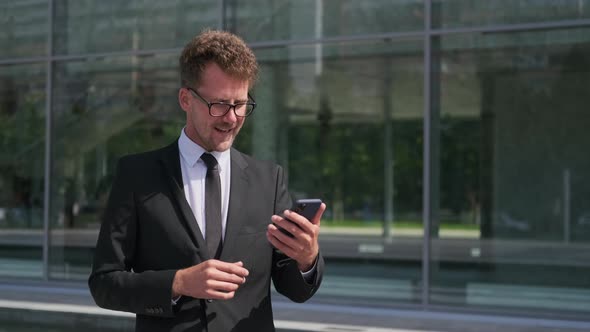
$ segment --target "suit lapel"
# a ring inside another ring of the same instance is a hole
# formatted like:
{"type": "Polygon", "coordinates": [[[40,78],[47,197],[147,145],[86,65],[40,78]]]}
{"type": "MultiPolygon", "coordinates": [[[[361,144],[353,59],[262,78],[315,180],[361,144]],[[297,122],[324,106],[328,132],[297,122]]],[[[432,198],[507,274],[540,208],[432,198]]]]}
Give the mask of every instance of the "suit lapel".
{"type": "Polygon", "coordinates": [[[164,149],[160,160],[164,166],[165,173],[167,173],[165,177],[168,181],[173,197],[178,205],[183,217],[181,221],[188,232],[195,245],[199,248],[199,255],[203,261],[210,258],[207,251],[200,248],[206,248],[205,241],[199,228],[191,208],[187,201],[184,193],[182,175],[180,165],[180,158],[178,146],[178,141],[176,141],[164,149]]]}
{"type": "Polygon", "coordinates": [[[229,203],[226,226],[226,231],[221,255],[220,259],[225,261],[227,256],[231,254],[236,241],[237,235],[243,224],[241,217],[243,210],[244,212],[243,203],[244,197],[247,197],[248,193],[249,180],[246,171],[247,163],[239,152],[232,148],[230,153],[231,161],[231,179],[229,203]]]}

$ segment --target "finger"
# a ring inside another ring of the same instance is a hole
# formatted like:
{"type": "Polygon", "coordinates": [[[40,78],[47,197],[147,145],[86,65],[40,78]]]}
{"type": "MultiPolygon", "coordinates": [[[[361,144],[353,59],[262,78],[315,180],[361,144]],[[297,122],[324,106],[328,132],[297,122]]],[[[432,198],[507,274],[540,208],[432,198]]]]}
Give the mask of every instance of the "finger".
{"type": "Polygon", "coordinates": [[[289,248],[281,242],[272,234],[270,230],[266,232],[267,239],[274,248],[284,253],[285,250],[289,250],[289,248]]]}
{"type": "Polygon", "coordinates": [[[206,297],[207,299],[222,300],[228,300],[234,297],[235,293],[235,291],[226,292],[213,290],[211,290],[207,292],[206,297]]]}
{"type": "Polygon", "coordinates": [[[241,284],[238,284],[234,283],[215,280],[208,280],[207,285],[208,289],[213,291],[228,292],[232,292],[237,290],[241,284]]]}
{"type": "Polygon", "coordinates": [[[267,238],[272,245],[277,249],[287,256],[293,259],[296,259],[296,251],[295,251],[290,247],[281,242],[277,239],[269,232],[267,232],[267,238]]]}
{"type": "Polygon", "coordinates": [[[273,223],[277,225],[281,228],[292,234],[293,236],[298,237],[303,232],[301,228],[294,222],[288,219],[275,215],[271,218],[271,219],[273,223]]]}
{"type": "MultiPolygon", "coordinates": [[[[295,250],[296,251],[302,250],[302,246],[296,239],[284,234],[274,225],[270,224],[268,228],[270,235],[280,243],[281,247],[279,250],[284,251],[283,249],[295,250]]],[[[276,247],[275,243],[271,241],[272,244],[276,247]]]]}
{"type": "Polygon", "coordinates": [[[245,281],[245,276],[242,276],[234,274],[219,271],[214,275],[209,278],[210,281],[224,282],[231,283],[236,285],[240,285],[244,283],[245,281]]]}
{"type": "MultiPolygon", "coordinates": [[[[271,245],[280,250],[279,246],[283,246],[282,244],[273,234],[274,231],[271,231],[271,225],[269,225],[269,226],[266,233],[267,239],[271,244],[271,245]]],[[[276,226],[272,225],[273,229],[276,229],[276,226]]]]}
{"type": "MultiPolygon", "coordinates": [[[[245,268],[235,263],[231,263],[220,261],[218,261],[218,262],[215,266],[216,269],[225,273],[230,274],[236,275],[240,277],[245,277],[249,275],[249,271],[245,268]]],[[[242,262],[237,262],[240,263],[242,262]]]]}
{"type": "Polygon", "coordinates": [[[284,234],[278,226],[274,224],[269,224],[267,228],[267,234],[270,234],[271,237],[275,239],[279,242],[283,244],[287,242],[288,241],[293,239],[292,237],[286,234],[284,234]]]}
{"type": "Polygon", "coordinates": [[[314,224],[309,220],[297,213],[289,210],[287,210],[283,213],[285,214],[285,218],[293,224],[295,224],[294,226],[298,228],[303,232],[308,233],[310,234],[314,232],[314,224]]]}
{"type": "Polygon", "coordinates": [[[321,218],[326,209],[327,208],[325,203],[321,203],[320,207],[316,213],[314,217],[311,221],[314,225],[319,226],[320,226],[321,220],[321,218]]]}

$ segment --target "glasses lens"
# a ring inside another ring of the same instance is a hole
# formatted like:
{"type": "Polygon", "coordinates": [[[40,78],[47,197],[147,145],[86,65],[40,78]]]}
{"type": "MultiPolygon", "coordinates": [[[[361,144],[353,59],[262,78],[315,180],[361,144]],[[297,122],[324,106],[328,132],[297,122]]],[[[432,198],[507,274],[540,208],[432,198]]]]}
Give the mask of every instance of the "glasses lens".
{"type": "MultiPolygon", "coordinates": [[[[232,105],[212,103],[210,109],[210,116],[225,116],[229,110],[229,109],[234,107],[232,105]]],[[[247,116],[254,110],[254,105],[250,104],[237,104],[234,109],[236,116],[243,117],[247,116]]]]}
{"type": "Polygon", "coordinates": [[[231,106],[222,104],[212,104],[210,108],[210,114],[213,116],[221,116],[225,115],[231,106]]]}
{"type": "Polygon", "coordinates": [[[253,105],[249,104],[238,104],[240,105],[236,105],[235,110],[237,116],[245,116],[249,115],[252,111],[253,109],[253,105]]]}

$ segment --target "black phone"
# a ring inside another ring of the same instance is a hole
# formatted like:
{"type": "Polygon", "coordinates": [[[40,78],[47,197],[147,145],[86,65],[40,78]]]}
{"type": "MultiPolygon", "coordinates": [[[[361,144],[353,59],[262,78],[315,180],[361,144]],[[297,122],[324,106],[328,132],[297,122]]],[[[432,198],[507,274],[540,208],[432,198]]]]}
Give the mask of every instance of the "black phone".
{"type": "MultiPolygon", "coordinates": [[[[301,215],[307,219],[310,220],[314,218],[322,203],[322,199],[299,199],[295,201],[295,202],[291,210],[292,211],[297,213],[301,215]]],[[[277,226],[281,232],[293,238],[293,235],[284,229],[277,226]]]]}
{"type": "Polygon", "coordinates": [[[313,218],[319,209],[322,203],[322,199],[298,199],[291,210],[303,216],[309,220],[313,219],[313,218]]]}

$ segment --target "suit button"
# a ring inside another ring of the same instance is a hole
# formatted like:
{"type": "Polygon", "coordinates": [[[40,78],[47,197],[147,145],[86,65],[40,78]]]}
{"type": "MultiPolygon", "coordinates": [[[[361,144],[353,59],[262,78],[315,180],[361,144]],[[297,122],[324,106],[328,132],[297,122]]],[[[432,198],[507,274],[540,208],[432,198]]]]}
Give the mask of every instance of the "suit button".
{"type": "Polygon", "coordinates": [[[207,301],[206,299],[207,303],[211,303],[214,301],[211,299],[207,299],[207,301]]]}

